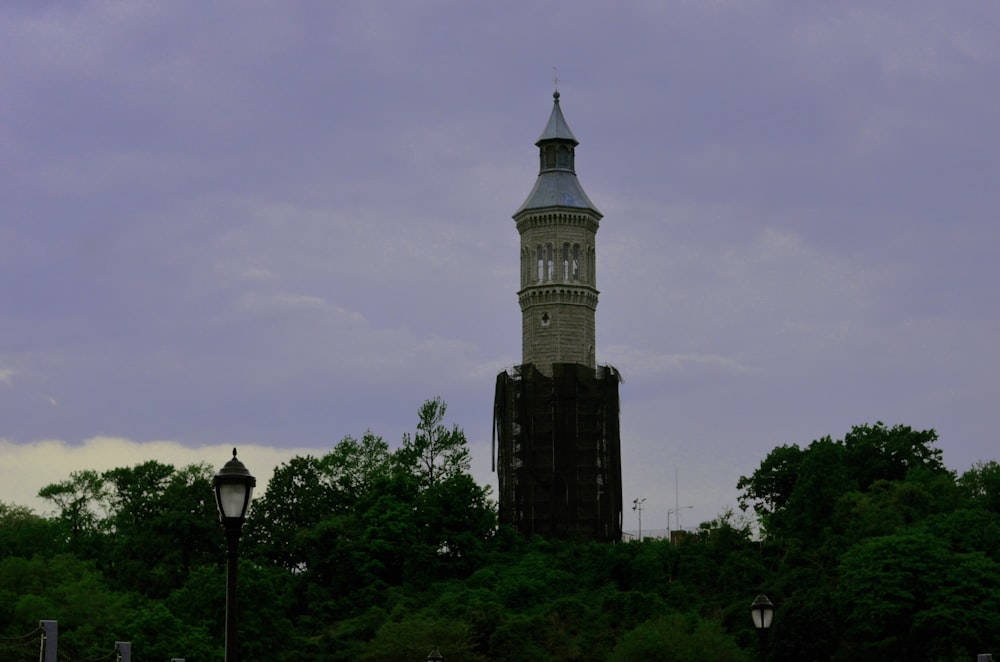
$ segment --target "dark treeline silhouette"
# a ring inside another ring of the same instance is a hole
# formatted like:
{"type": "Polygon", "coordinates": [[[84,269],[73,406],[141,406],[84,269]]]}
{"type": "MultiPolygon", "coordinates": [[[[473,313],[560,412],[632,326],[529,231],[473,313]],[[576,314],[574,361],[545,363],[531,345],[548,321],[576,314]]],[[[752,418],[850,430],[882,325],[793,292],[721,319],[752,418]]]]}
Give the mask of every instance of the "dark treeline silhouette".
{"type": "MultiPolygon", "coordinates": [[[[241,655],[246,660],[422,660],[435,648],[448,660],[755,660],[761,651],[748,611],[755,594],[765,593],[777,607],[766,650],[771,660],[974,660],[977,653],[1000,652],[1000,465],[989,460],[959,475],[945,468],[934,432],[880,424],[854,427],[843,439],[779,446],[739,482],[742,511],[724,513],[675,543],[655,539],[617,544],[525,538],[498,526],[490,491],[472,480],[463,430],[445,423],[446,404],[436,398],[420,406],[416,428],[395,450],[372,433],[342,439],[325,455],[295,457],[277,468],[266,492],[255,501],[243,535],[239,576],[241,655]]],[[[60,621],[60,646],[80,657],[97,657],[114,641],[132,641],[135,660],[221,660],[225,594],[223,533],[217,524],[210,465],[176,467],[152,461],[101,473],[83,470],[41,490],[54,514],[44,517],[18,505],[0,504],[0,636],[16,636],[34,629],[41,618],[60,621]]]]}

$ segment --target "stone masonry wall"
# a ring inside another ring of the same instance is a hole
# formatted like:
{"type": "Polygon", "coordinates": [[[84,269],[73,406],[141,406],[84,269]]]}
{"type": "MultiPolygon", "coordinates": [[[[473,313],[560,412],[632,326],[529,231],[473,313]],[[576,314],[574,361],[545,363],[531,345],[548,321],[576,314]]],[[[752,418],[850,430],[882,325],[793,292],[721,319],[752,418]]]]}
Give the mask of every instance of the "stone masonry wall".
{"type": "Polygon", "coordinates": [[[522,363],[533,363],[542,373],[550,376],[552,363],[578,363],[596,368],[595,331],[595,313],[599,294],[596,288],[595,257],[595,236],[598,225],[598,217],[585,211],[559,211],[529,213],[516,221],[521,237],[521,287],[519,301],[522,311],[522,363]],[[569,264],[564,264],[562,248],[566,244],[570,245],[569,264]],[[539,270],[538,247],[543,249],[543,264],[539,270]],[[548,246],[552,248],[550,265],[548,246]]]}

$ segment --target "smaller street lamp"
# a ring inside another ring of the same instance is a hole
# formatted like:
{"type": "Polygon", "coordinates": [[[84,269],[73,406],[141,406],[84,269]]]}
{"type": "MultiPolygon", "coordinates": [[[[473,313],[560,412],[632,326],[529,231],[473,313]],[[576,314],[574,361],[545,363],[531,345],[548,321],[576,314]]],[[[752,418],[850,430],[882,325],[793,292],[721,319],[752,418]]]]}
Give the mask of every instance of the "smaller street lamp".
{"type": "Polygon", "coordinates": [[[758,594],[750,608],[752,618],[754,626],[757,630],[760,638],[760,651],[762,660],[766,660],[767,644],[767,635],[772,623],[774,612],[774,605],[765,594],[758,594]]]}
{"type": "Polygon", "coordinates": [[[232,457],[213,479],[220,523],[225,529],[227,549],[226,621],[225,644],[225,662],[238,662],[237,622],[237,604],[236,600],[237,578],[238,544],[256,480],[236,456],[238,451],[234,448],[232,457]]]}
{"type": "Polygon", "coordinates": [[[443,662],[444,658],[437,648],[436,648],[427,656],[426,660],[429,662],[443,662]]]}

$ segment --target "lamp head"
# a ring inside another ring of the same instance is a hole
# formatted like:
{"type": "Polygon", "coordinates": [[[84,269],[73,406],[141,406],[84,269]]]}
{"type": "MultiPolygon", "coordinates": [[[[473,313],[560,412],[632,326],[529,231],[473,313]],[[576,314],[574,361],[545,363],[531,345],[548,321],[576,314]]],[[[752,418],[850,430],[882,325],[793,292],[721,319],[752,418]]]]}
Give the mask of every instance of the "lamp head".
{"type": "Polygon", "coordinates": [[[236,522],[242,523],[245,519],[256,481],[255,477],[251,475],[245,466],[236,456],[237,452],[234,447],[232,457],[216,475],[213,480],[221,523],[236,522]]]}
{"type": "Polygon", "coordinates": [[[773,619],[774,609],[773,604],[766,595],[758,594],[750,608],[753,621],[755,628],[759,630],[765,630],[770,628],[773,619]]]}

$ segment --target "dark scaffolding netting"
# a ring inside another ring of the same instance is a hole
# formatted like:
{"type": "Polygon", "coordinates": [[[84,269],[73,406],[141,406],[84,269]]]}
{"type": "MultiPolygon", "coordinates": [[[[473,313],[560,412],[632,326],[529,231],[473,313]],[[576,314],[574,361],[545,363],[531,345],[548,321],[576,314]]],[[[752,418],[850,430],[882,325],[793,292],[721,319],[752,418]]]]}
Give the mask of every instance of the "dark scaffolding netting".
{"type": "Polygon", "coordinates": [[[620,540],[622,523],[622,501],[619,420],[618,372],[610,366],[590,367],[582,364],[554,363],[551,377],[544,375],[532,364],[525,364],[497,375],[494,406],[495,469],[498,475],[499,511],[501,523],[512,525],[524,534],[563,538],[572,537],[609,541],[620,540]]]}

